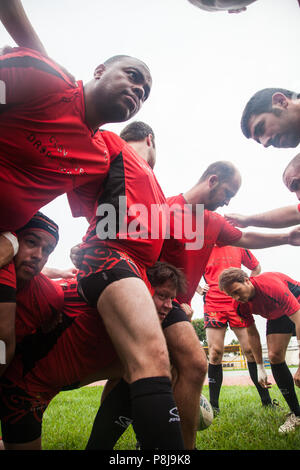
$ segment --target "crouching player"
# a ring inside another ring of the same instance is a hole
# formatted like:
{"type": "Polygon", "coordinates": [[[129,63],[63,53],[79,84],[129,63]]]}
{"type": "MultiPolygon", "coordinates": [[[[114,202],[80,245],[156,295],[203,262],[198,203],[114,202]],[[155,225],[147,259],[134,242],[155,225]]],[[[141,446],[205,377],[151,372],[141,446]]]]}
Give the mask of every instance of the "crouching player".
{"type": "Polygon", "coordinates": [[[219,288],[234,299],[238,313],[246,322],[250,345],[258,367],[258,379],[260,384],[265,387],[269,387],[266,372],[263,365],[262,352],[260,337],[255,325],[253,315],[258,314],[267,319],[267,341],[269,358],[274,379],[290,409],[290,412],[284,424],[279,428],[279,432],[286,433],[294,430],[300,423],[300,408],[294,386],[300,387],[300,365],[293,377],[285,361],[286,352],[291,336],[296,334],[300,347],[300,283],[282,273],[276,272],[267,272],[254,277],[249,277],[243,270],[236,268],[228,268],[219,275],[219,288]]]}

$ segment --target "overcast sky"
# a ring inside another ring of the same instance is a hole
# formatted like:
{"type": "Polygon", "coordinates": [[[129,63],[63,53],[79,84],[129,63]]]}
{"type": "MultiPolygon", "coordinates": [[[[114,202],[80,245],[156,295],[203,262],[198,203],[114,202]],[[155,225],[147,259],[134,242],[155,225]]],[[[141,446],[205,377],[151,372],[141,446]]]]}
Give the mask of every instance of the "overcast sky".
{"type": "MultiPolygon", "coordinates": [[[[209,164],[217,160],[230,160],[240,169],[243,180],[241,189],[225,212],[255,213],[298,202],[295,196],[288,192],[282,182],[282,172],[290,160],[298,153],[299,149],[266,149],[245,138],[240,129],[240,119],[244,106],[253,93],[264,87],[283,87],[299,92],[300,9],[296,0],[260,0],[249,6],[247,11],[236,15],[225,12],[209,13],[196,8],[185,0],[79,0],[23,0],[24,7],[51,57],[63,65],[84,83],[90,80],[96,66],[114,54],[128,54],[144,60],[152,71],[153,85],[149,99],[134,119],[143,120],[152,126],[156,135],[157,153],[156,175],[166,195],[171,196],[185,191],[194,185],[209,164]]],[[[42,209],[59,224],[61,237],[58,247],[49,260],[49,266],[70,267],[69,249],[80,241],[88,226],[85,220],[72,218],[64,195],[42,209]]],[[[285,246],[252,251],[261,263],[263,271],[280,271],[300,280],[298,270],[299,248],[285,246]]],[[[196,294],[192,303],[196,317],[203,317],[202,299],[196,294]]],[[[0,30],[0,44],[14,44],[2,26],[0,30]]],[[[264,341],[265,320],[258,317],[256,321],[264,341]]],[[[112,124],[105,128],[119,133],[125,124],[112,124]]],[[[226,344],[235,336],[227,333],[226,344]]]]}

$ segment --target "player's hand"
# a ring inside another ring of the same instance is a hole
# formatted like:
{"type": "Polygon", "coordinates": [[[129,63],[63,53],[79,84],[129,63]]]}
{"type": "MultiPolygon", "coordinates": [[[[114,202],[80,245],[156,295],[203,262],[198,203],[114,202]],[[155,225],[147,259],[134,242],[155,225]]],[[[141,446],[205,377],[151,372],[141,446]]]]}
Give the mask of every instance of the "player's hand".
{"type": "Polygon", "coordinates": [[[187,316],[189,320],[190,322],[192,318],[192,316],[194,312],[190,305],[186,304],[187,303],[182,303],[181,306],[182,310],[183,309],[187,316]]]}
{"type": "Polygon", "coordinates": [[[197,293],[202,296],[206,293],[207,293],[209,289],[209,285],[207,284],[206,283],[204,287],[201,287],[199,284],[196,290],[197,293]]]}
{"type": "Polygon", "coordinates": [[[83,259],[83,253],[80,247],[81,247],[81,244],[79,244],[71,248],[70,254],[70,258],[75,267],[79,269],[83,259]]]}
{"type": "Polygon", "coordinates": [[[294,381],[296,386],[299,387],[300,387],[300,366],[299,366],[295,374],[294,375],[294,381]]]}
{"type": "Polygon", "coordinates": [[[296,246],[300,246],[300,226],[298,226],[298,227],[292,230],[289,234],[289,236],[288,241],[290,245],[296,246]]]}
{"type": "Polygon", "coordinates": [[[257,364],[258,380],[259,384],[264,388],[270,388],[272,385],[268,380],[267,374],[263,364],[257,364]]]}
{"type": "Polygon", "coordinates": [[[75,277],[78,271],[78,269],[76,268],[69,268],[69,269],[61,271],[61,278],[64,279],[70,279],[75,277]]]}
{"type": "Polygon", "coordinates": [[[224,216],[227,221],[228,222],[235,227],[244,228],[248,227],[248,225],[247,216],[246,216],[239,214],[225,214],[224,216]]]}
{"type": "MultiPolygon", "coordinates": [[[[1,268],[9,263],[10,263],[15,255],[14,250],[14,248],[11,242],[11,241],[1,234],[0,235],[0,268],[1,268]]],[[[16,241],[17,243],[17,238],[16,241]]]]}

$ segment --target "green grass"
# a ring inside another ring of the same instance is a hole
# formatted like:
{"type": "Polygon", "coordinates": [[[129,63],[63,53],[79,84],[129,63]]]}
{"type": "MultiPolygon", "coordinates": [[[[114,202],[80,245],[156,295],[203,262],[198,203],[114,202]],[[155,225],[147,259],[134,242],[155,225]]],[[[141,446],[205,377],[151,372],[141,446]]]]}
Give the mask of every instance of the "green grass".
{"type": "MultiPolygon", "coordinates": [[[[288,409],[277,387],[273,386],[271,390],[271,396],[279,401],[284,410],[272,410],[262,408],[256,389],[252,386],[222,386],[220,400],[221,413],[214,420],[209,428],[197,433],[197,448],[204,450],[300,450],[300,428],[294,432],[287,435],[280,435],[277,430],[283,422],[288,409]]],[[[57,450],[70,449],[79,450],[84,449],[90,433],[94,417],[98,408],[103,387],[86,387],[81,389],[67,392],[61,392],[51,403],[44,416],[42,441],[44,450],[57,450]]],[[[135,450],[135,436],[130,426],[114,448],[118,450],[135,450]]],[[[203,393],[208,398],[208,386],[204,386],[203,393]]],[[[297,393],[300,401],[300,392],[298,388],[297,393]]]]}

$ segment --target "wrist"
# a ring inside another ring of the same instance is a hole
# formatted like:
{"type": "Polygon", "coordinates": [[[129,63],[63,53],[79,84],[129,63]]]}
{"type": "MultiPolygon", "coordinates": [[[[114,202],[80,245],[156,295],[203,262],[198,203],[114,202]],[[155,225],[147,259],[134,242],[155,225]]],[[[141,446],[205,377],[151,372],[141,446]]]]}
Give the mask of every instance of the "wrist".
{"type": "Polygon", "coordinates": [[[4,232],[0,234],[7,239],[11,244],[13,249],[13,256],[15,256],[17,254],[19,246],[17,237],[10,232],[4,232]]]}

